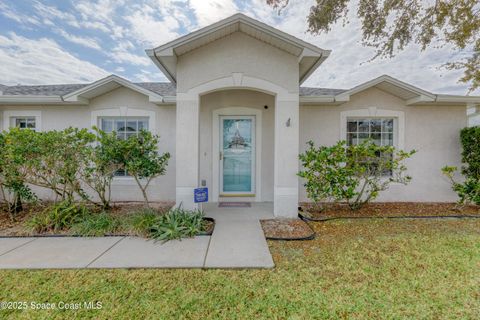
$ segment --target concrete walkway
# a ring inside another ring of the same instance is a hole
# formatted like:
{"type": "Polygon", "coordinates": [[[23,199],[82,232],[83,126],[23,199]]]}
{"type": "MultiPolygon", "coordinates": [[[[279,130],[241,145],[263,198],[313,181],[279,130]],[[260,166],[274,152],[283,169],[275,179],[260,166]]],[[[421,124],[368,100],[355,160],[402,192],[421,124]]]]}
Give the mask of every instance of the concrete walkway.
{"type": "Polygon", "coordinates": [[[0,269],[28,269],[111,268],[273,268],[274,264],[259,222],[260,218],[271,218],[271,204],[261,204],[255,205],[251,208],[218,208],[217,204],[210,204],[204,208],[208,216],[216,218],[216,226],[212,236],[200,236],[179,241],[171,241],[164,243],[133,237],[67,237],[23,238],[0,238],[0,269]]]}

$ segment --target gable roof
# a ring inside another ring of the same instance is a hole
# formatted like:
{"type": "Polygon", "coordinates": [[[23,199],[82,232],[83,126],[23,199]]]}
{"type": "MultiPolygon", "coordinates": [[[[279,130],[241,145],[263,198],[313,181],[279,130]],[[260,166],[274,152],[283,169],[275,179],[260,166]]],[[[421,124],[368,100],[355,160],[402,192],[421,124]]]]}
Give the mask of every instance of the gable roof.
{"type": "Polygon", "coordinates": [[[419,102],[434,102],[436,97],[434,94],[404,82],[387,75],[383,75],[379,77],[363,83],[335,96],[336,101],[349,101],[351,96],[355,94],[373,87],[380,89],[400,98],[407,101],[407,104],[411,104],[419,102]]]}
{"type": "Polygon", "coordinates": [[[155,48],[146,50],[147,54],[171,82],[176,83],[176,67],[177,57],[188,52],[235,32],[241,32],[287,52],[299,58],[300,69],[299,79],[300,83],[306,80],[315,70],[329,55],[331,51],[322,49],[252,18],[240,13],[236,14],[211,25],[198,30],[155,48]]]}
{"type": "Polygon", "coordinates": [[[435,94],[412,85],[387,75],[383,75],[379,77],[363,83],[347,90],[331,89],[327,90],[325,95],[318,95],[313,91],[314,94],[303,97],[300,101],[306,104],[318,104],[339,105],[349,101],[353,95],[372,88],[376,88],[404,100],[406,105],[430,105],[434,104],[449,105],[461,105],[474,106],[480,104],[480,96],[447,95],[443,94],[435,94]]]}
{"type": "Polygon", "coordinates": [[[63,100],[67,102],[84,102],[90,99],[108,92],[123,86],[132,90],[148,96],[150,102],[163,102],[163,97],[160,95],[150,90],[140,86],[125,79],[115,75],[111,75],[107,77],[99,80],[62,96],[63,100]]]}

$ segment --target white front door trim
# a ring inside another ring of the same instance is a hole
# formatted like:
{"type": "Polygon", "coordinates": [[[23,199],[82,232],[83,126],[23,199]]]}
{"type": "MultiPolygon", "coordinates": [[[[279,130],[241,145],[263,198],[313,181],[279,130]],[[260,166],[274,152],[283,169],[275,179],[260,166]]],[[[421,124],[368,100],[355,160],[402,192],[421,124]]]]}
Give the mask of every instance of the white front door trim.
{"type": "Polygon", "coordinates": [[[213,161],[212,166],[213,166],[212,171],[213,178],[212,185],[212,202],[218,202],[220,193],[220,168],[221,170],[220,161],[220,122],[221,116],[250,116],[255,117],[255,154],[254,158],[255,162],[255,194],[254,201],[259,202],[261,201],[261,162],[262,140],[262,112],[260,109],[244,107],[228,107],[224,108],[213,110],[213,115],[212,122],[213,126],[212,131],[212,157],[213,161]]]}

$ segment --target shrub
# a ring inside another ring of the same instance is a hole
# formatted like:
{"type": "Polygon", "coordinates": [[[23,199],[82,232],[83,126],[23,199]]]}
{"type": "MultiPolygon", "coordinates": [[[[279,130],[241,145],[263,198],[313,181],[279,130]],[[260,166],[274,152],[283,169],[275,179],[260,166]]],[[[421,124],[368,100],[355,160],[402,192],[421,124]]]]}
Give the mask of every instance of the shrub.
{"type": "Polygon", "coordinates": [[[458,170],[458,168],[454,166],[446,166],[442,168],[443,174],[448,177],[448,178],[452,184],[452,189],[459,195],[459,203],[463,204],[474,203],[478,205],[480,204],[480,126],[468,127],[461,130],[460,137],[462,148],[462,162],[461,173],[464,177],[464,182],[459,182],[455,179],[455,175],[458,170]]]}
{"type": "Polygon", "coordinates": [[[307,195],[314,203],[317,210],[324,210],[323,204],[326,202],[344,199],[344,194],[349,191],[344,189],[345,186],[353,185],[353,181],[349,181],[351,178],[347,171],[345,164],[347,161],[347,154],[345,150],[346,143],[342,141],[331,147],[321,146],[316,148],[311,140],[306,144],[310,147],[304,153],[299,155],[303,169],[297,175],[305,179],[304,187],[306,188],[307,195]]]}
{"type": "Polygon", "coordinates": [[[85,205],[69,202],[68,200],[64,200],[48,207],[40,213],[32,217],[27,223],[27,224],[33,231],[41,233],[42,232],[69,230],[74,224],[82,222],[89,214],[89,211],[85,205]]]}
{"type": "Polygon", "coordinates": [[[115,172],[122,168],[122,164],[118,162],[121,142],[117,137],[115,133],[106,133],[94,127],[96,133],[95,144],[87,146],[84,155],[82,170],[80,177],[82,181],[96,193],[100,201],[100,204],[104,210],[110,208],[111,192],[111,185],[115,172]]]}
{"type": "Polygon", "coordinates": [[[150,234],[153,239],[165,241],[195,236],[205,228],[205,224],[203,220],[204,214],[202,211],[198,210],[191,211],[180,208],[173,208],[165,214],[158,217],[156,221],[152,226],[150,230],[150,234]]]}
{"type": "Polygon", "coordinates": [[[27,151],[30,152],[32,138],[35,132],[31,130],[25,130],[13,129],[8,132],[0,133],[0,191],[2,198],[7,204],[7,208],[12,219],[15,219],[15,214],[22,211],[22,201],[35,201],[37,198],[26,183],[26,164],[30,160],[27,156],[27,151]]]}
{"type": "Polygon", "coordinates": [[[411,177],[405,174],[407,169],[404,163],[406,159],[410,158],[416,151],[414,150],[407,152],[399,150],[392,146],[378,146],[369,139],[361,144],[349,146],[347,150],[348,160],[346,166],[354,182],[353,186],[347,186],[346,199],[351,209],[355,210],[378,197],[379,193],[388,189],[391,183],[407,184],[411,181],[411,177]]]}
{"type": "Polygon", "coordinates": [[[117,154],[120,158],[118,162],[122,164],[124,169],[134,178],[143,195],[145,202],[148,207],[149,203],[146,191],[152,180],[161,175],[165,174],[168,161],[170,157],[170,153],[159,154],[158,149],[158,143],[159,137],[152,134],[146,130],[142,130],[138,136],[132,136],[121,143],[121,148],[119,149],[117,154]]]}
{"type": "Polygon", "coordinates": [[[319,202],[332,201],[346,201],[352,210],[356,210],[365,204],[377,198],[380,192],[388,189],[391,183],[398,183],[407,184],[412,178],[405,174],[407,168],[403,162],[416,152],[414,151],[406,152],[398,150],[391,146],[378,146],[371,139],[357,145],[347,146],[344,140],[332,146],[315,148],[313,142],[308,143],[309,147],[304,153],[299,155],[303,168],[298,175],[306,180],[304,184],[309,198],[318,206],[319,202]]]}
{"type": "Polygon", "coordinates": [[[94,214],[88,214],[84,216],[81,220],[73,225],[71,229],[74,234],[86,236],[102,236],[108,234],[112,234],[116,232],[122,225],[120,220],[110,214],[105,212],[94,214]]]}
{"type": "Polygon", "coordinates": [[[30,147],[25,153],[25,156],[28,160],[25,167],[27,174],[27,182],[34,185],[50,189],[61,201],[67,200],[72,203],[75,194],[88,201],[88,196],[83,190],[80,181],[80,177],[82,169],[83,161],[86,157],[87,146],[93,142],[95,136],[86,129],[68,128],[61,131],[51,131],[35,133],[31,138],[30,147]]]}

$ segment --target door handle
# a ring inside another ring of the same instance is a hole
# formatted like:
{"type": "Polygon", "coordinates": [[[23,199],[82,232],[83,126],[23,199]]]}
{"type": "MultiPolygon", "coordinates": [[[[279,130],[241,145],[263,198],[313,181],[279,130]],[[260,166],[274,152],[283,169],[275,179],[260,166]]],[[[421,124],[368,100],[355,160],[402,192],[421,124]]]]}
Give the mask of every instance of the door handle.
{"type": "Polygon", "coordinates": [[[219,153],[219,160],[222,160],[223,158],[223,153],[221,150],[219,153]]]}

